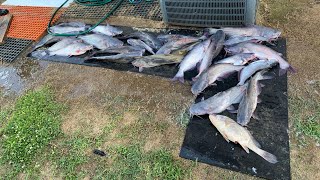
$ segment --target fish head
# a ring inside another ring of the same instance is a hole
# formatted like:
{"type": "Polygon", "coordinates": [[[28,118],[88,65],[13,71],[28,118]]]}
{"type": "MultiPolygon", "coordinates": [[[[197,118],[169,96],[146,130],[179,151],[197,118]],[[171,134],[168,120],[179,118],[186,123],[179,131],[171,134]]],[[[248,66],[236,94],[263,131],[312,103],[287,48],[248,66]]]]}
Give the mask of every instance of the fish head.
{"type": "Polygon", "coordinates": [[[200,76],[192,86],[191,90],[194,95],[197,95],[201,93],[208,85],[209,81],[207,76],[205,76],[206,74],[204,71],[202,75],[200,75],[200,76]]]}
{"type": "Polygon", "coordinates": [[[115,28],[112,28],[110,32],[111,32],[112,36],[115,36],[123,33],[123,31],[119,29],[115,28]]]}
{"type": "Polygon", "coordinates": [[[84,46],[83,48],[79,48],[78,51],[77,49],[73,55],[81,55],[87,52],[88,51],[93,49],[93,46],[91,45],[86,45],[88,46],[84,46]]]}
{"type": "Polygon", "coordinates": [[[139,58],[135,58],[137,59],[133,61],[132,64],[133,66],[138,67],[143,67],[147,64],[141,59],[139,58]]]}
{"type": "Polygon", "coordinates": [[[209,117],[210,120],[215,127],[219,129],[224,129],[228,128],[226,126],[226,122],[228,118],[226,116],[220,115],[210,114],[209,117]]]}
{"type": "Polygon", "coordinates": [[[244,52],[245,48],[242,46],[240,45],[242,44],[238,44],[238,45],[227,47],[225,47],[225,51],[230,54],[236,54],[244,52]]]}
{"type": "Polygon", "coordinates": [[[224,40],[225,39],[225,35],[224,31],[220,30],[218,30],[215,34],[211,36],[211,38],[219,42],[220,41],[224,40]]]}
{"type": "Polygon", "coordinates": [[[200,115],[207,114],[207,113],[206,109],[202,108],[202,106],[197,103],[198,104],[195,104],[191,105],[190,109],[189,110],[190,115],[200,115]]]}
{"type": "Polygon", "coordinates": [[[84,48],[86,51],[91,50],[94,48],[93,45],[89,45],[84,48]]]}
{"type": "Polygon", "coordinates": [[[243,55],[242,53],[242,58],[246,61],[250,61],[256,59],[256,55],[253,53],[244,53],[243,55]]]}
{"type": "Polygon", "coordinates": [[[280,37],[281,33],[281,31],[275,29],[269,28],[265,28],[267,29],[263,30],[261,36],[267,38],[269,41],[276,40],[280,37]]]}

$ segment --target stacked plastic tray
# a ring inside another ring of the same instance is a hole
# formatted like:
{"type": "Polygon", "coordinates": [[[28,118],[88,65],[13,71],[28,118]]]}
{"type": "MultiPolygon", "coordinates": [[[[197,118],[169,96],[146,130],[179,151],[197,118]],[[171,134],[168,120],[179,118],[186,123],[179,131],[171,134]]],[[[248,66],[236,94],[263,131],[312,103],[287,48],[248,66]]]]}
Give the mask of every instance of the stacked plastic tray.
{"type": "Polygon", "coordinates": [[[257,0],[160,0],[160,4],[163,16],[163,19],[166,23],[173,24],[189,26],[208,27],[231,26],[241,26],[245,25],[254,24],[256,11],[257,0]]]}

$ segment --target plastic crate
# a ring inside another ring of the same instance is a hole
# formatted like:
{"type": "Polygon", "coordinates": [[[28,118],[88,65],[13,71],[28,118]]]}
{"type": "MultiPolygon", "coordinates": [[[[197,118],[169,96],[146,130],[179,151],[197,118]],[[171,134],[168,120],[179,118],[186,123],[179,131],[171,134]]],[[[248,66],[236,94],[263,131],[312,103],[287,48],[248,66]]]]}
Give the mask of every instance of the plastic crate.
{"type": "MultiPolygon", "coordinates": [[[[13,15],[12,21],[8,31],[7,37],[14,38],[32,40],[38,40],[43,34],[46,31],[47,25],[55,9],[56,8],[46,7],[21,6],[0,6],[1,9],[8,9],[9,13],[13,15]]],[[[62,8],[60,12],[56,15],[53,21],[53,23],[57,21],[63,12],[64,12],[65,8],[62,8]]]]}
{"type": "Polygon", "coordinates": [[[206,27],[236,26],[242,26],[256,23],[255,22],[257,5],[257,0],[160,0],[160,4],[164,22],[171,24],[191,26],[206,27]]]}

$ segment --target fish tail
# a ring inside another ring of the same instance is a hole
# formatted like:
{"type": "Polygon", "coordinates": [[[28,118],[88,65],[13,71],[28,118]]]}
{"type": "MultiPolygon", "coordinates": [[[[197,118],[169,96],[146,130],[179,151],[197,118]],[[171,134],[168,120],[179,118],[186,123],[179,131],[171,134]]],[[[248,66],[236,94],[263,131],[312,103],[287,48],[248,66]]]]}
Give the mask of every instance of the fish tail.
{"type": "Polygon", "coordinates": [[[37,58],[41,58],[47,55],[50,55],[48,51],[46,50],[38,50],[33,52],[32,51],[31,56],[37,58]]]}
{"type": "Polygon", "coordinates": [[[265,80],[269,79],[273,79],[275,77],[271,75],[263,75],[263,79],[265,80]]]}
{"type": "Polygon", "coordinates": [[[241,86],[244,85],[244,82],[240,81],[237,85],[237,86],[241,86]]]}
{"type": "Polygon", "coordinates": [[[194,77],[192,79],[193,82],[197,81],[199,79],[201,72],[199,72],[198,75],[197,75],[194,77]]]}
{"type": "MultiPolygon", "coordinates": [[[[241,125],[241,126],[245,126],[249,123],[250,119],[249,120],[243,117],[238,117],[237,119],[237,123],[241,125]]],[[[240,111],[240,107],[237,111],[238,114],[242,113],[240,111]]]]}
{"type": "Polygon", "coordinates": [[[289,67],[285,69],[280,69],[279,72],[279,76],[285,75],[284,74],[288,71],[294,73],[298,72],[297,71],[293,66],[289,65],[289,67]]]}
{"type": "Polygon", "coordinates": [[[219,29],[211,28],[208,28],[204,29],[204,35],[207,36],[211,35],[216,33],[219,29]]]}
{"type": "Polygon", "coordinates": [[[182,83],[184,83],[184,76],[183,72],[181,73],[180,74],[180,70],[174,77],[172,80],[173,81],[177,81],[177,80],[181,82],[182,83]]]}
{"type": "Polygon", "coordinates": [[[288,71],[293,72],[291,73],[296,73],[297,71],[293,66],[289,65],[288,71]]]}
{"type": "Polygon", "coordinates": [[[198,78],[198,76],[194,77],[192,79],[193,82],[197,80],[198,78]]]}
{"type": "Polygon", "coordinates": [[[254,148],[249,148],[256,153],[264,159],[270,163],[274,164],[278,162],[277,157],[274,155],[268,152],[261,149],[256,146],[252,147],[254,148]]]}

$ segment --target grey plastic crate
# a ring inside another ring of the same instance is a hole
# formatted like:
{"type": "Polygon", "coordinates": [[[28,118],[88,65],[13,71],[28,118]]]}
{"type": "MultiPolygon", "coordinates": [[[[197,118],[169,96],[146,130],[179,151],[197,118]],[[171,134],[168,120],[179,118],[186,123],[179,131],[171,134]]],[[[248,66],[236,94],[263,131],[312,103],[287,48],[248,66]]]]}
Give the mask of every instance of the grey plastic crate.
{"type": "Polygon", "coordinates": [[[256,23],[255,22],[256,14],[257,0],[160,0],[161,11],[163,15],[163,19],[166,23],[171,24],[191,26],[206,27],[235,26],[242,26],[256,23]]]}

